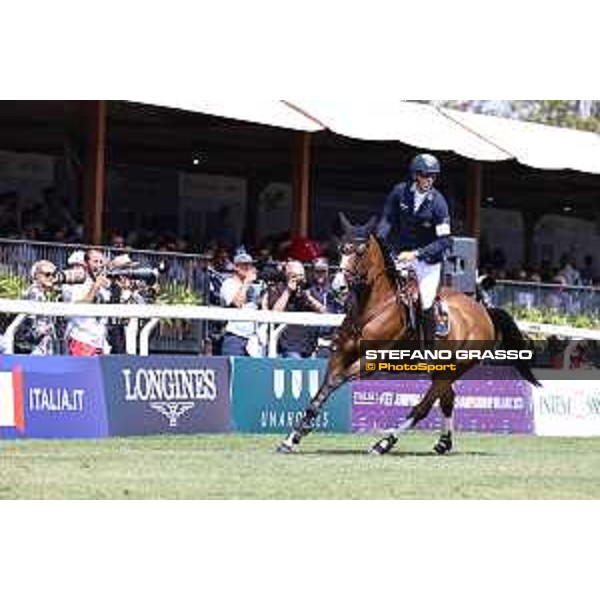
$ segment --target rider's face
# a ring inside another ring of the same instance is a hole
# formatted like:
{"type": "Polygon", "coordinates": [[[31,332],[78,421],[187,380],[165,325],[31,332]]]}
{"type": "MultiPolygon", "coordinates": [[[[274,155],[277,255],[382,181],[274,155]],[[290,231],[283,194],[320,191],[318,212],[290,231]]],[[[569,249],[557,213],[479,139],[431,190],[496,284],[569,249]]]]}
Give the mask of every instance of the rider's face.
{"type": "Polygon", "coordinates": [[[417,188],[421,193],[430,191],[432,189],[435,179],[435,175],[431,174],[421,173],[416,173],[416,184],[417,188]]]}

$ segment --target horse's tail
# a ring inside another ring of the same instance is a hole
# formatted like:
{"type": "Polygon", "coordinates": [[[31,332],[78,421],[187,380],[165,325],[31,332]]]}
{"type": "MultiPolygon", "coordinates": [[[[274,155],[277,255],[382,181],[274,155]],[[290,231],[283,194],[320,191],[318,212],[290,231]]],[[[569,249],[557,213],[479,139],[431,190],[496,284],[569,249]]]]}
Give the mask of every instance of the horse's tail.
{"type": "MultiPolygon", "coordinates": [[[[507,350],[522,350],[526,348],[527,344],[526,340],[510,314],[501,308],[491,307],[487,309],[496,330],[497,336],[499,335],[503,347],[507,350]]],[[[514,365],[523,378],[535,386],[541,386],[541,384],[537,379],[527,364],[519,360],[514,365]]]]}

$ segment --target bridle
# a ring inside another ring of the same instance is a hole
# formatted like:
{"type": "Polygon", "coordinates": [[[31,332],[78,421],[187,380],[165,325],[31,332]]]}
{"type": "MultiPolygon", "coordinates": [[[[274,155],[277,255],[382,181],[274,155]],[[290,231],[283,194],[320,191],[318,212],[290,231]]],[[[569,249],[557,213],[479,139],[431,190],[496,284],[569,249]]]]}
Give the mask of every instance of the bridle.
{"type": "MultiPolygon", "coordinates": [[[[363,259],[370,243],[373,243],[367,238],[358,238],[351,241],[343,242],[340,247],[340,254],[347,257],[353,255],[357,256],[354,262],[353,268],[340,267],[340,271],[343,273],[347,283],[348,291],[355,292],[361,287],[367,284],[368,279],[366,270],[360,270],[356,268],[359,261],[363,259]]],[[[407,310],[411,311],[409,300],[408,284],[410,283],[410,276],[408,272],[400,276],[395,295],[391,296],[380,306],[375,310],[368,314],[362,321],[361,325],[355,322],[352,324],[356,335],[360,337],[365,326],[380,316],[382,309],[393,301],[406,306],[407,310]]],[[[372,286],[380,277],[385,276],[390,272],[397,276],[398,272],[395,267],[390,267],[384,266],[379,273],[377,273],[371,282],[372,286]]]]}
{"type": "MultiPolygon", "coordinates": [[[[362,260],[367,250],[370,240],[367,238],[358,238],[354,240],[342,243],[340,249],[341,256],[347,256],[354,255],[358,257],[358,260],[362,260]]],[[[339,270],[344,274],[350,290],[357,286],[366,284],[368,280],[366,272],[360,272],[355,268],[351,269],[340,267],[339,270]]],[[[394,273],[398,272],[392,267],[385,267],[374,277],[373,282],[390,272],[394,273]]]]}

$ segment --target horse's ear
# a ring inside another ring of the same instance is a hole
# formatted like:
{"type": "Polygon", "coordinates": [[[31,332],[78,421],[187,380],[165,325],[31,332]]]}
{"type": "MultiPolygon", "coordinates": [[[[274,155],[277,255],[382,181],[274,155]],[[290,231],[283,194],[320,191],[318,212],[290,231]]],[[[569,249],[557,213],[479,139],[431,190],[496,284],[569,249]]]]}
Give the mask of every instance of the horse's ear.
{"type": "Polygon", "coordinates": [[[351,224],[346,217],[343,212],[338,213],[341,224],[345,234],[347,234],[352,230],[352,226],[351,224]]]}
{"type": "Polygon", "coordinates": [[[372,215],[371,217],[365,226],[365,228],[368,234],[370,234],[374,232],[378,222],[378,218],[376,215],[372,215]]]}

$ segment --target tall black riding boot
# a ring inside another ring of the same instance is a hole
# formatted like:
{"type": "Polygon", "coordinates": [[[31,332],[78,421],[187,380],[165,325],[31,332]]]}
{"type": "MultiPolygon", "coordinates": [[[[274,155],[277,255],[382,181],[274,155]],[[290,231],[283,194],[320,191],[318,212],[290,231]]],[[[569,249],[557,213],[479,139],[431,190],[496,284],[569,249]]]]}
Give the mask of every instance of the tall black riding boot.
{"type": "Polygon", "coordinates": [[[427,309],[423,309],[423,333],[426,347],[432,345],[434,338],[434,322],[433,307],[427,309]]]}

